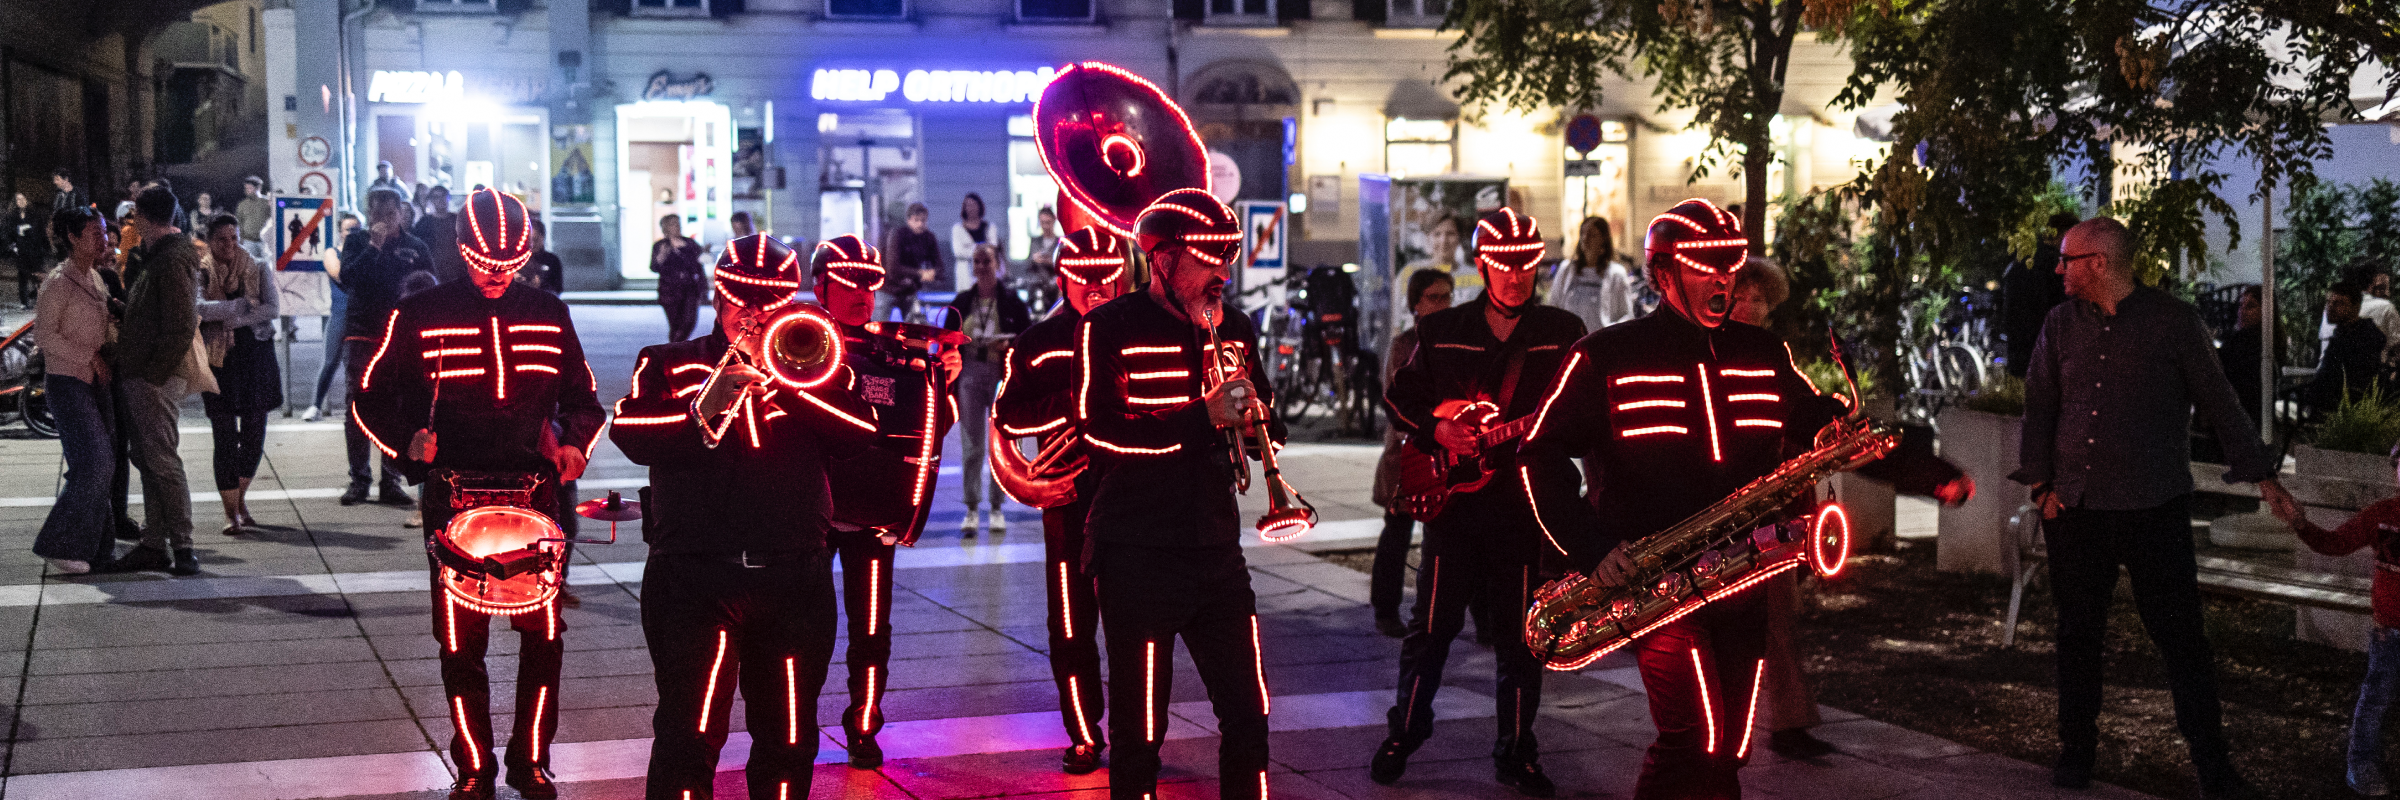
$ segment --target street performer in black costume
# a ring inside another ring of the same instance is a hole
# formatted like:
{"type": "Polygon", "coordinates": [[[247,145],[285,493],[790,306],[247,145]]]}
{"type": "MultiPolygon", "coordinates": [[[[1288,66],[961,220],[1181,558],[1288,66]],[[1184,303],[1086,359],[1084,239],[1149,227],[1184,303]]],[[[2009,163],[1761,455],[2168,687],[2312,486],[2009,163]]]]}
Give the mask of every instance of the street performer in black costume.
{"type": "MultiPolygon", "coordinates": [[[[473,193],[456,218],[458,249],[471,269],[469,281],[448,284],[408,297],[393,310],[364,370],[353,407],[360,430],[411,479],[425,484],[419,498],[428,536],[439,534],[460,509],[452,501],[452,480],[464,473],[521,473],[539,477],[533,497],[556,497],[558,482],[579,477],[606,415],[596,400],[594,381],[565,304],[549,293],[518,285],[512,279],[531,256],[529,222],[524,206],[514,197],[487,190],[473,193]]],[[[494,796],[495,760],[485,657],[491,614],[446,592],[436,566],[433,618],[449,715],[456,731],[449,750],[459,774],[451,800],[487,800],[494,796]]],[[[515,719],[506,757],[507,783],[529,799],[558,796],[548,771],[550,742],[557,730],[563,625],[554,601],[508,618],[521,637],[515,719]]],[[[558,503],[538,503],[536,510],[555,518],[558,503]]]]}
{"type": "Polygon", "coordinates": [[[1076,331],[1076,417],[1095,476],[1088,522],[1087,567],[1095,578],[1107,645],[1112,713],[1107,723],[1117,751],[1111,762],[1110,795],[1117,800],[1154,797],[1168,718],[1174,639],[1181,635],[1218,716],[1220,796],[1226,798],[1262,798],[1268,777],[1267,698],[1255,602],[1242,552],[1229,427],[1237,429],[1272,405],[1265,386],[1243,376],[1265,374],[1258,358],[1256,330],[1247,317],[1224,307],[1224,291],[1242,231],[1230,209],[1200,189],[1180,189],[1162,196],[1138,216],[1134,233],[1153,270],[1147,290],[1118,298],[1089,312],[1076,331]],[[1211,338],[1234,352],[1245,372],[1217,381],[1204,376],[1221,363],[1211,338]]]}
{"type": "MultiPolygon", "coordinates": [[[[1040,436],[1046,445],[1052,436],[1074,436],[1075,393],[1079,371],[1073,356],[1075,331],[1086,313],[1124,293],[1131,282],[1128,248],[1121,238],[1095,227],[1082,227],[1060,238],[1054,261],[1062,301],[1046,317],[1017,336],[994,406],[994,422],[1005,437],[1040,436]]],[[[1090,575],[1085,571],[1086,527],[1092,489],[1089,469],[1076,478],[1076,500],[1043,510],[1047,570],[1043,581],[1048,595],[1049,658],[1063,720],[1071,744],[1060,759],[1063,772],[1085,775],[1099,768],[1106,741],[1101,732],[1105,706],[1097,632],[1098,610],[1090,575]]],[[[1002,440],[993,447],[1015,446],[1002,440]]]]}
{"type": "MultiPolygon", "coordinates": [[[[1541,535],[1526,494],[1515,478],[1515,444],[1508,423],[1531,417],[1585,329],[1574,313],[1534,303],[1533,294],[1544,246],[1536,222],[1507,207],[1483,215],[1475,229],[1472,252],[1486,288],[1477,300],[1427,316],[1419,323],[1416,355],[1395,375],[1386,397],[1395,427],[1410,435],[1413,446],[1463,459],[1492,456],[1478,465],[1488,475],[1502,476],[1477,489],[1454,493],[1427,524],[1414,617],[1403,643],[1397,696],[1389,714],[1390,735],[1371,759],[1370,778],[1387,786],[1400,779],[1408,758],[1433,732],[1433,700],[1442,680],[1450,644],[1462,628],[1469,599],[1511,610],[1531,607],[1534,590],[1544,582],[1542,560],[1552,549],[1541,535]]],[[[1496,636],[1498,737],[1493,749],[1497,780],[1531,797],[1550,797],[1556,789],[1541,767],[1532,725],[1541,700],[1543,666],[1519,635],[1496,636]]],[[[1572,469],[1559,454],[1548,467],[1572,469]]]]}
{"type": "Polygon", "coordinates": [[[876,444],[835,463],[829,477],[836,500],[826,545],[840,559],[848,640],[846,655],[850,703],[842,715],[850,766],[860,769],[878,769],[885,758],[876,737],[884,722],[882,699],[889,679],[893,556],[898,545],[913,545],[932,499],[931,480],[940,468],[940,443],[958,416],[951,385],[961,367],[958,351],[945,348],[934,364],[921,349],[901,344],[907,334],[871,330],[872,318],[876,292],[886,276],[880,252],[851,233],[820,242],[809,259],[815,294],[836,323],[843,340],[846,366],[857,375],[858,393],[874,412],[876,444]]]}
{"type": "MultiPolygon", "coordinates": [[[[1621,586],[1634,569],[1627,548],[1700,512],[1812,447],[1815,433],[1845,411],[1845,400],[1820,394],[1794,366],[1787,346],[1765,329],[1728,322],[1736,271],[1744,264],[1747,244],[1736,217],[1704,200],[1688,200],[1653,220],[1646,238],[1647,263],[1671,311],[1612,326],[1580,340],[1543,402],[1518,456],[1520,483],[1533,499],[1539,529],[1576,569],[1591,573],[1604,586],[1621,586]],[[1580,457],[1589,494],[1578,496],[1575,471],[1559,467],[1566,457],[1580,457]]],[[[1659,735],[1647,754],[1636,786],[1636,800],[1697,800],[1740,797],[1738,771],[1748,758],[1758,678],[1763,674],[1767,616],[1763,591],[1743,591],[1715,600],[1635,641],[1636,656],[1659,735]]],[[[1908,436],[1895,454],[1860,470],[1910,493],[1961,499],[1973,489],[1955,468],[1932,456],[1928,440],[1908,436]]]]}
{"type": "MultiPolygon", "coordinates": [[[[702,800],[712,797],[718,755],[729,734],[736,686],[743,696],[752,744],[745,771],[752,800],[806,798],[819,745],[814,710],[834,648],[836,615],[829,554],[825,545],[832,499],[826,475],[830,459],[864,449],[873,439],[872,411],[856,397],[855,375],[833,364],[819,386],[796,388],[768,375],[763,343],[767,324],[798,309],[800,267],[797,255],[771,237],[754,235],[729,242],[714,269],[716,329],[704,338],[645,347],[637,361],[631,392],[618,402],[611,437],[632,461],[651,467],[643,529],[649,553],[642,590],[642,620],[659,694],[645,796],[651,800],[702,800]],[[726,358],[739,337],[741,353],[726,358]]],[[[816,324],[830,343],[833,323],[821,314],[791,324],[816,324]]]]}

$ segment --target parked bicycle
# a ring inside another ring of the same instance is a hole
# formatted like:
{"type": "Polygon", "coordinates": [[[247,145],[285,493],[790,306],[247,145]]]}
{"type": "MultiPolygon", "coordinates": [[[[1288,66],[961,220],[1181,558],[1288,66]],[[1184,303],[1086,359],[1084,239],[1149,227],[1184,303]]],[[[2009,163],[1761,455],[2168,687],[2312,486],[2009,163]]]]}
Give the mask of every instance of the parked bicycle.
{"type": "Polygon", "coordinates": [[[1280,287],[1282,293],[1254,312],[1260,333],[1265,363],[1276,391],[1275,413],[1287,424],[1293,424],[1320,409],[1332,418],[1338,435],[1368,435],[1372,426],[1371,375],[1362,375],[1362,354],[1358,346],[1355,284],[1338,267],[1320,266],[1312,269],[1295,268],[1282,279],[1245,290],[1241,296],[1267,293],[1280,287]]]}

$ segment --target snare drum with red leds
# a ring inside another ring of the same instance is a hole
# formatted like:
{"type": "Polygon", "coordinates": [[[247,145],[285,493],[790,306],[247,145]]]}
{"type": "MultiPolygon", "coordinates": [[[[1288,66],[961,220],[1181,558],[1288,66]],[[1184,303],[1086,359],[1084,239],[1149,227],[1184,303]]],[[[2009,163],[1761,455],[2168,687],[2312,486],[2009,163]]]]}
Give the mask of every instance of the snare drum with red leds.
{"type": "Polygon", "coordinates": [[[555,599],[562,584],[567,541],[554,521],[538,512],[516,506],[488,505],[460,511],[427,545],[439,565],[439,582],[456,602],[487,614],[514,615],[536,610],[555,599]]]}

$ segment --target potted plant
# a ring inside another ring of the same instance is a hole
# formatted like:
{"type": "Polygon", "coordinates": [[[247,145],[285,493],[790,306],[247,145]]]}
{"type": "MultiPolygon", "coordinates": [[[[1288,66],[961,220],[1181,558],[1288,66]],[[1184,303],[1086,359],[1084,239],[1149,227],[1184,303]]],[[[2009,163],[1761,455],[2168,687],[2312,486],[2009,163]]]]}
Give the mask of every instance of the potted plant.
{"type": "Polygon", "coordinates": [[[2025,494],[2007,476],[2016,470],[2025,405],[2024,380],[2003,374],[1961,403],[1946,408],[1939,414],[1941,454],[1971,477],[1977,486],[1976,495],[1961,505],[1940,509],[1936,557],[1939,570],[2004,574],[2012,559],[2009,550],[2015,547],[2015,537],[2008,531],[2007,520],[2025,500],[2025,494]]]}
{"type": "Polygon", "coordinates": [[[2293,446],[2296,471],[2304,475],[2386,485],[2393,484],[2395,476],[2390,459],[2393,445],[2400,440],[2400,396],[2386,393],[2380,386],[2345,399],[2322,419],[2311,442],[2293,446]]]}

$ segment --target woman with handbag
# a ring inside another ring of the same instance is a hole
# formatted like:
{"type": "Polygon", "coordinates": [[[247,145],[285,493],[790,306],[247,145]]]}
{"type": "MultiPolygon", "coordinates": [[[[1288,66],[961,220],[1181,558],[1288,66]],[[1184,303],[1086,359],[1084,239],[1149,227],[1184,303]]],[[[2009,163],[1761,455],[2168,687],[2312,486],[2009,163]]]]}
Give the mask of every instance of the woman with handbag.
{"type": "Polygon", "coordinates": [[[202,394],[203,405],[211,424],[214,444],[213,471],[227,521],[225,535],[240,535],[257,524],[246,508],[245,495],[262,459],[267,416],[283,403],[281,376],[273,346],[273,323],[279,312],[277,292],[270,269],[252,258],[242,246],[237,219],[227,214],[205,220],[207,260],[197,310],[201,323],[200,332],[218,391],[202,394]]]}

